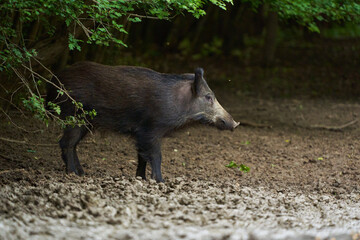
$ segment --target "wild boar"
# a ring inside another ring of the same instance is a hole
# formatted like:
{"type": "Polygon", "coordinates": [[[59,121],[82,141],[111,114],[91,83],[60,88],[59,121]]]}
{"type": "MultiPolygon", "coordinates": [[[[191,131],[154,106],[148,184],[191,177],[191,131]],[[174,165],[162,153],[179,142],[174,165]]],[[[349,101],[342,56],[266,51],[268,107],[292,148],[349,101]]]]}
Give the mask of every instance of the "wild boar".
{"type": "MultiPolygon", "coordinates": [[[[150,163],[152,172],[151,177],[158,182],[162,182],[161,165],[162,158],[161,151],[161,140],[164,135],[188,123],[197,121],[211,125],[223,130],[234,130],[239,124],[232,117],[219,103],[204,78],[204,72],[202,68],[197,68],[194,74],[169,74],[159,73],[147,68],[131,66],[108,66],[90,62],[81,62],[73,65],[58,74],[58,78],[69,93],[72,98],[82,103],[85,110],[95,109],[97,113],[96,117],[90,121],[92,127],[106,128],[118,132],[131,134],[135,138],[138,155],[138,163],[136,175],[145,179],[146,165],[150,163]]],[[[89,130],[86,126],[69,126],[64,129],[63,136],[59,142],[62,152],[62,158],[65,163],[67,173],[84,174],[76,152],[76,146],[89,130]]],[[[58,104],[61,109],[60,117],[64,119],[68,116],[74,115],[77,110],[71,100],[65,94],[60,96],[53,85],[49,83],[47,100],[58,104]]],[[[53,81],[54,84],[59,85],[58,81],[53,81]]]]}

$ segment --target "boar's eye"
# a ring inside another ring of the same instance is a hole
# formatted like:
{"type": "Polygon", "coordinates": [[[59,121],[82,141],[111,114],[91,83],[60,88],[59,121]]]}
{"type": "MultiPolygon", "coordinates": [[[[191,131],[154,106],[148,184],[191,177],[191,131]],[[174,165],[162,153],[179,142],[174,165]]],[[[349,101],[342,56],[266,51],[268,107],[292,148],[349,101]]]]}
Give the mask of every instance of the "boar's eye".
{"type": "Polygon", "coordinates": [[[206,96],[205,94],[205,99],[210,103],[212,104],[213,103],[213,99],[211,95],[212,94],[207,94],[206,96]]]}

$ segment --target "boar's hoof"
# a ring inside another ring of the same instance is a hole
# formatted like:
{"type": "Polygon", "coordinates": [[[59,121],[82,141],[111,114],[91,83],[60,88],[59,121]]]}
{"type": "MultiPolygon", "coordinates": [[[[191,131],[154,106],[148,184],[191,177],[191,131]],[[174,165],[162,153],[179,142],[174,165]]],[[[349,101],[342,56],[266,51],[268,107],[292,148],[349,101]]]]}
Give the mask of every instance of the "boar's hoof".
{"type": "Polygon", "coordinates": [[[139,177],[141,177],[142,180],[146,180],[146,176],[144,175],[140,175],[136,174],[137,179],[139,177]]]}
{"type": "Polygon", "coordinates": [[[159,183],[164,183],[165,181],[161,178],[162,179],[157,179],[156,182],[159,183]]]}
{"type": "Polygon", "coordinates": [[[74,173],[79,176],[84,176],[84,171],[81,166],[77,166],[79,167],[69,168],[67,168],[66,172],[68,173],[66,174],[70,174],[74,173]]]}
{"type": "Polygon", "coordinates": [[[163,178],[161,177],[153,177],[152,175],[152,179],[153,179],[158,183],[164,182],[163,178]]]}

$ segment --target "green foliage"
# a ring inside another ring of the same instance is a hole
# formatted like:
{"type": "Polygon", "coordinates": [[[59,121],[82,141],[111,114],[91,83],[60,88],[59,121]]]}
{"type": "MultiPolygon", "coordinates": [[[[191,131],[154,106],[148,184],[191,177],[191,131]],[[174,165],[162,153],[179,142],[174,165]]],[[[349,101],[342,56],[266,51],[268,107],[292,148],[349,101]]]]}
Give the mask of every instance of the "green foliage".
{"type": "Polygon", "coordinates": [[[359,38],[360,36],[360,25],[358,24],[347,23],[345,24],[337,24],[333,26],[330,28],[325,29],[321,31],[322,36],[329,38],[337,39],[353,37],[351,38],[359,38]]]}
{"type": "MultiPolygon", "coordinates": [[[[27,59],[34,56],[34,50],[28,51],[26,42],[24,40],[31,30],[31,25],[38,21],[47,28],[48,37],[52,37],[64,22],[68,28],[68,45],[70,50],[81,50],[80,46],[81,40],[74,37],[79,35],[79,31],[83,31],[87,38],[86,42],[107,46],[111,43],[127,46],[119,37],[119,33],[127,34],[124,24],[128,21],[133,22],[140,22],[142,18],[153,17],[151,18],[168,19],[177,14],[185,12],[191,13],[195,17],[199,17],[205,15],[205,11],[202,9],[207,1],[197,0],[152,0],[148,1],[136,0],[131,1],[121,0],[103,0],[99,1],[69,0],[56,1],[52,0],[5,0],[0,6],[0,43],[5,43],[6,47],[0,50],[1,62],[0,70],[4,70],[29,60],[27,59]],[[12,24],[15,21],[17,25],[12,24]]],[[[226,3],[232,2],[232,0],[211,0],[210,2],[224,9],[226,3]]]]}
{"type": "Polygon", "coordinates": [[[60,105],[59,107],[57,104],[50,102],[47,103],[49,109],[53,110],[57,115],[60,115],[61,113],[60,105]]]}
{"type": "Polygon", "coordinates": [[[274,11],[278,12],[280,17],[284,20],[293,19],[297,20],[300,24],[305,25],[309,28],[308,29],[314,32],[321,32],[316,24],[318,22],[329,22],[333,21],[340,22],[347,22],[360,23],[360,3],[356,1],[348,0],[341,1],[337,0],[275,0],[271,1],[267,1],[270,3],[274,11]]]}
{"type": "Polygon", "coordinates": [[[225,165],[225,167],[232,168],[238,168],[238,170],[246,173],[250,171],[250,168],[247,166],[243,164],[237,165],[239,164],[237,164],[233,161],[232,160],[229,164],[225,165]]]}
{"type": "Polygon", "coordinates": [[[89,116],[92,120],[96,115],[96,110],[87,111],[83,109],[83,105],[79,102],[73,101],[73,105],[74,104],[78,113],[74,116],[68,116],[64,121],[57,117],[61,114],[61,109],[57,104],[50,102],[47,103],[47,109],[46,107],[44,98],[40,97],[36,94],[32,94],[28,99],[24,99],[22,100],[24,107],[34,114],[34,117],[44,122],[48,127],[49,119],[49,113],[54,112],[52,116],[58,119],[58,123],[63,127],[68,126],[78,126],[85,125],[89,124],[87,120],[89,116]],[[46,110],[50,110],[50,112],[46,110]]]}
{"type": "Polygon", "coordinates": [[[70,50],[74,50],[75,49],[79,51],[81,51],[81,48],[79,44],[80,43],[84,41],[77,39],[75,39],[74,35],[70,33],[69,36],[69,43],[68,45],[70,50]]]}
{"type": "Polygon", "coordinates": [[[44,121],[47,125],[48,124],[48,120],[46,110],[44,107],[44,98],[42,98],[34,94],[33,94],[27,99],[23,99],[23,105],[34,114],[35,117],[39,119],[44,121]]]}
{"type": "Polygon", "coordinates": [[[334,21],[341,22],[345,22],[360,23],[360,2],[351,0],[280,0],[241,0],[244,2],[250,3],[253,9],[256,11],[264,4],[269,4],[272,10],[278,13],[282,20],[287,21],[292,19],[303,25],[308,27],[308,29],[314,32],[320,32],[316,22],[330,22],[334,21]]]}

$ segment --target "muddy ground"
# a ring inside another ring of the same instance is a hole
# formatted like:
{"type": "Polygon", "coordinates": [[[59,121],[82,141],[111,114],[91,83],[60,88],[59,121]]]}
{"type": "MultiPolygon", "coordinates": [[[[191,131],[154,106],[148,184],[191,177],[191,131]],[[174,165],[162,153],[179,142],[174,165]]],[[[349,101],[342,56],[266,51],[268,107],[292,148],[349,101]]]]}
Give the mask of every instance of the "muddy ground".
{"type": "Polygon", "coordinates": [[[87,136],[77,149],[86,174],[83,178],[65,174],[57,141],[61,135],[61,129],[51,124],[48,129],[35,120],[15,113],[10,113],[13,122],[29,131],[25,132],[9,122],[6,116],[1,116],[0,136],[0,239],[233,239],[360,239],[360,122],[353,122],[360,117],[360,103],[353,101],[294,99],[262,99],[218,93],[218,98],[237,120],[249,123],[261,124],[261,127],[242,125],[232,133],[197,124],[181,130],[163,140],[163,160],[162,171],[166,182],[158,184],[151,180],[145,181],[135,178],[136,154],[132,138],[112,133],[97,132],[87,136]],[[251,167],[247,173],[225,167],[231,161],[251,167]],[[340,126],[339,132],[323,128],[340,126]]]}

